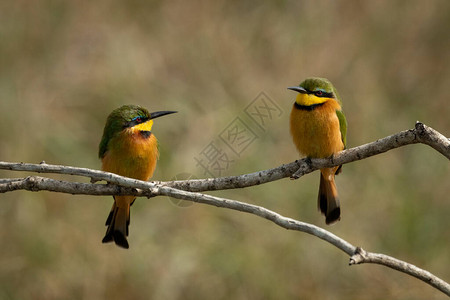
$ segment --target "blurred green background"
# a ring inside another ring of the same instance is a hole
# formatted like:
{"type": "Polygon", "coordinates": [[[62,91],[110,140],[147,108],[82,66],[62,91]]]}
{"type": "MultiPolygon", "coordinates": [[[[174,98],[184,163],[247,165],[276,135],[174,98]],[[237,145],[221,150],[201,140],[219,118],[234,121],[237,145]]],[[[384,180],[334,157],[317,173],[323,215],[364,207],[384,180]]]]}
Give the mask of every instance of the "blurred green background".
{"type": "MultiPolygon", "coordinates": [[[[176,110],[180,113],[156,120],[153,131],[160,141],[161,156],[154,180],[169,180],[182,172],[205,178],[195,159],[212,142],[224,148],[219,136],[237,116],[252,128],[257,138],[224,170],[221,175],[236,175],[274,167],[299,158],[288,134],[288,115],[296,94],[285,89],[312,75],[330,78],[340,92],[349,124],[348,141],[350,148],[413,127],[417,119],[448,136],[450,132],[450,111],[448,91],[450,86],[450,4],[449,0],[367,1],[140,1],[16,1],[0,1],[0,160],[58,164],[100,169],[97,151],[106,117],[114,108],[127,103],[141,104],[151,110],[176,110]],[[243,112],[263,91],[282,111],[261,130],[243,112]]],[[[349,266],[346,254],[318,239],[299,232],[287,231],[255,216],[203,205],[176,205],[167,198],[138,199],[133,207],[129,251],[101,243],[112,198],[23,191],[0,195],[0,299],[443,299],[444,295],[418,280],[378,265],[349,266]]],[[[284,215],[322,226],[352,243],[371,251],[388,254],[420,266],[450,281],[450,247],[450,166],[448,160],[426,145],[412,145],[344,166],[344,172],[336,178],[343,210],[340,223],[327,228],[316,206],[319,173],[310,174],[295,182],[286,179],[256,187],[211,193],[264,206],[284,215]]],[[[0,171],[1,177],[20,177],[28,174],[0,171]]]]}

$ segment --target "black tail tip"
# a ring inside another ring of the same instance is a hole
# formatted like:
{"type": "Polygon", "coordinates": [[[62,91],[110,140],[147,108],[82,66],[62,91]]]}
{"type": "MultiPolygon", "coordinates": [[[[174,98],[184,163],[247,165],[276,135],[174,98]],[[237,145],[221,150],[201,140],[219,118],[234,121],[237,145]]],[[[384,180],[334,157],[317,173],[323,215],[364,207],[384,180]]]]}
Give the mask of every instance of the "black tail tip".
{"type": "Polygon", "coordinates": [[[114,241],[117,246],[127,249],[129,248],[129,245],[125,236],[119,231],[115,231],[114,233],[107,233],[103,239],[102,238],[102,243],[108,243],[114,241]]]}
{"type": "Polygon", "coordinates": [[[114,237],[114,241],[117,246],[127,249],[129,248],[129,245],[125,236],[121,231],[117,231],[117,230],[113,232],[114,237]]]}
{"type": "Polygon", "coordinates": [[[340,207],[336,207],[335,209],[330,212],[326,214],[326,219],[325,221],[327,225],[330,225],[340,220],[340,207]]]}
{"type": "Polygon", "coordinates": [[[102,240],[102,243],[108,243],[113,241],[114,239],[112,234],[111,233],[107,233],[102,240]]]}

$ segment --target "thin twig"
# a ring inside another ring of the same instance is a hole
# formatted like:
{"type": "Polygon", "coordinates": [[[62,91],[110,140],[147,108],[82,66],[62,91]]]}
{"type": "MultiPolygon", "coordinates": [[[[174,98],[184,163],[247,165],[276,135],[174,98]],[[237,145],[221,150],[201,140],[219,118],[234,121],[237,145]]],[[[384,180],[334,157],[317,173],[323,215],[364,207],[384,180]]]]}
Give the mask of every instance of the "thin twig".
{"type": "MultiPolygon", "coordinates": [[[[147,196],[149,195],[143,193],[142,189],[126,187],[113,184],[96,184],[88,183],[72,182],[61,180],[57,180],[49,178],[37,176],[29,176],[24,178],[17,178],[0,180],[0,193],[2,193],[20,190],[37,191],[45,191],[66,193],[74,195],[78,194],[87,195],[126,195],[147,196]]],[[[125,177],[124,177],[124,179],[130,179],[125,177]]],[[[146,183],[150,185],[152,183],[146,183]]]]}
{"type": "Polygon", "coordinates": [[[374,253],[368,252],[357,246],[354,255],[351,256],[349,264],[352,265],[356,264],[369,263],[379,264],[405,273],[415,277],[425,282],[438,289],[450,297],[450,285],[446,282],[429,272],[409,263],[400,260],[384,254],[374,253]]]}
{"type": "Polygon", "coordinates": [[[138,185],[141,187],[148,184],[148,189],[134,188],[125,188],[114,185],[105,184],[76,183],[35,176],[31,176],[24,178],[15,180],[5,184],[10,188],[6,188],[0,185],[0,191],[9,191],[22,189],[33,191],[45,190],[49,191],[76,194],[103,195],[118,195],[129,194],[140,196],[152,197],[158,195],[162,195],[180,199],[248,213],[264,218],[276,224],[282,228],[304,232],[310,234],[328,242],[344,252],[350,256],[350,265],[364,263],[377,263],[410,275],[419,279],[450,296],[450,285],[443,280],[429,272],[408,263],[386,255],[367,252],[351,244],[345,240],[324,229],[314,225],[289,218],[263,207],[229,199],[193,192],[184,191],[165,186],[159,186],[149,182],[138,185]]]}
{"type": "Polygon", "coordinates": [[[271,221],[284,228],[308,233],[328,242],[351,256],[349,264],[370,263],[377,263],[411,275],[427,283],[446,294],[450,296],[450,284],[432,274],[413,265],[383,254],[370,253],[352,245],[343,239],[320,227],[285,217],[266,208],[234,200],[198,193],[200,191],[239,188],[265,183],[287,177],[298,178],[317,169],[339,165],[362,159],[388,151],[408,144],[422,143],[429,145],[449,159],[450,159],[450,140],[438,132],[418,122],[414,129],[404,131],[368,144],[342,151],[331,158],[323,159],[303,159],[271,169],[249,174],[212,179],[208,179],[162,182],[146,182],[120,176],[115,174],[83,168],[49,165],[44,163],[34,164],[0,162],[0,169],[46,173],[54,173],[75,175],[87,177],[94,181],[104,180],[112,184],[100,184],[71,182],[36,176],[31,176],[24,178],[6,178],[0,180],[0,193],[21,190],[38,191],[42,190],[74,194],[103,195],[131,195],[151,197],[159,195],[163,195],[185,200],[206,204],[253,214],[271,221]]]}
{"type": "Polygon", "coordinates": [[[218,178],[196,179],[166,182],[156,182],[162,185],[173,187],[179,189],[199,192],[206,191],[242,188],[261,184],[277,180],[288,177],[292,179],[297,179],[303,176],[321,168],[337,166],[366,158],[386,152],[393,149],[412,144],[421,143],[431,146],[450,160],[450,140],[437,131],[417,121],[414,129],[406,130],[373,142],[342,151],[330,158],[318,159],[303,159],[266,170],[238,176],[231,176],[218,178]]]}
{"type": "MultiPolygon", "coordinates": [[[[321,168],[340,165],[367,158],[400,147],[412,144],[421,143],[429,145],[445,156],[450,160],[450,140],[435,130],[417,121],[414,129],[406,130],[373,142],[342,151],[330,158],[316,159],[302,159],[267,170],[236,176],[163,182],[155,181],[154,184],[195,192],[242,188],[257,185],[274,181],[287,177],[298,178],[321,168]]],[[[93,181],[97,181],[104,180],[108,182],[127,187],[138,187],[139,181],[132,179],[125,179],[115,174],[90,169],[47,164],[43,163],[39,164],[20,163],[0,162],[0,169],[20,171],[27,171],[43,173],[54,173],[74,175],[89,177],[93,181]]]]}

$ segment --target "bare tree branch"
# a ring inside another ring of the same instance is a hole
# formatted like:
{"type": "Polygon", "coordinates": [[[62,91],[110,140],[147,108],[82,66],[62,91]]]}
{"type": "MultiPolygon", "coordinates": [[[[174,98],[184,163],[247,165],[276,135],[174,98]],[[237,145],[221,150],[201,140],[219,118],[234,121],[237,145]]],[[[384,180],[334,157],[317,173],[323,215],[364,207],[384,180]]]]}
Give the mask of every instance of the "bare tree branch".
{"type": "Polygon", "coordinates": [[[331,167],[344,164],[363,159],[386,152],[393,149],[412,144],[421,143],[431,146],[450,160],[450,140],[437,131],[417,121],[414,129],[406,130],[373,142],[342,151],[330,158],[322,159],[303,159],[271,169],[243,175],[218,178],[200,179],[187,180],[167,182],[156,182],[160,184],[180,189],[199,192],[206,191],[229,189],[242,188],[261,184],[281,179],[287,177],[291,177],[291,179],[297,179],[316,170],[326,167],[331,167]]]}
{"type": "Polygon", "coordinates": [[[266,208],[234,200],[199,193],[196,191],[215,190],[246,187],[265,183],[287,177],[298,178],[319,168],[330,167],[362,159],[406,145],[418,143],[423,143],[429,145],[450,159],[450,140],[433,129],[426,126],[421,123],[416,123],[415,129],[404,131],[368,144],[342,151],[333,157],[326,159],[305,159],[271,169],[249,174],[212,179],[207,179],[165,182],[146,182],[124,177],[114,174],[90,169],[51,165],[0,162],[0,169],[46,173],[54,173],[74,175],[89,177],[93,181],[104,180],[112,184],[102,184],[71,182],[36,176],[31,176],[24,178],[10,178],[0,179],[0,193],[21,190],[38,191],[42,190],[74,194],[97,195],[131,195],[151,197],[162,195],[248,213],[264,218],[286,229],[301,231],[313,235],[330,243],[350,256],[350,265],[364,263],[377,263],[413,276],[427,283],[437,289],[450,296],[450,284],[430,273],[413,265],[386,255],[367,252],[326,230],[314,225],[288,218],[266,208]]]}
{"type": "Polygon", "coordinates": [[[427,271],[417,267],[417,266],[383,254],[367,252],[361,248],[357,247],[354,254],[350,259],[350,265],[366,263],[370,263],[379,264],[405,273],[415,277],[425,282],[438,289],[444,293],[450,296],[450,285],[446,282],[427,271]]]}
{"type": "Polygon", "coordinates": [[[45,191],[66,193],[74,195],[78,194],[87,195],[126,195],[147,196],[149,195],[144,194],[142,190],[134,188],[124,187],[118,185],[106,184],[98,184],[74,182],[59,180],[37,176],[30,176],[25,178],[17,178],[0,180],[0,192],[2,193],[20,190],[37,191],[45,191]]]}
{"type": "Polygon", "coordinates": [[[410,275],[415,277],[427,283],[437,289],[450,296],[450,285],[443,280],[429,272],[408,263],[386,255],[367,252],[351,244],[345,240],[324,229],[314,225],[288,218],[266,208],[238,201],[204,194],[185,191],[172,188],[165,186],[161,186],[148,182],[149,189],[131,188],[126,188],[115,185],[105,184],[76,183],[35,176],[25,177],[27,178],[17,179],[0,185],[0,191],[4,192],[21,189],[33,191],[45,190],[49,191],[76,194],[103,195],[131,195],[151,197],[158,195],[163,195],[175,198],[239,211],[253,214],[271,221],[283,228],[307,233],[324,240],[341,250],[350,256],[349,265],[365,263],[377,263],[410,275]]]}
{"type": "MultiPolygon", "coordinates": [[[[400,147],[412,144],[421,143],[429,145],[449,159],[450,159],[450,140],[435,130],[417,121],[414,129],[406,130],[373,142],[342,151],[330,158],[316,159],[302,159],[267,170],[236,176],[163,182],[155,181],[152,183],[175,188],[195,192],[242,188],[266,183],[288,177],[295,179],[324,167],[331,167],[367,158],[400,147]]],[[[105,180],[105,181],[126,187],[139,187],[138,180],[131,179],[122,177],[115,174],[84,168],[54,165],[49,165],[44,162],[40,164],[16,163],[0,162],[0,169],[20,171],[28,171],[42,173],[54,173],[74,175],[89,177],[93,181],[105,180]]],[[[141,188],[148,188],[148,183],[141,188]]]]}

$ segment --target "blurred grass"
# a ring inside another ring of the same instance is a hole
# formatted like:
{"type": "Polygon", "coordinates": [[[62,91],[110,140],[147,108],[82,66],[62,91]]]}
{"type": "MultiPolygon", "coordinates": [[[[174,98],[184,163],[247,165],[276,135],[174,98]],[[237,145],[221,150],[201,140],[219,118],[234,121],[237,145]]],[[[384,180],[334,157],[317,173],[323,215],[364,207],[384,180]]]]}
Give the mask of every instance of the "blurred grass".
{"type": "MultiPolygon", "coordinates": [[[[348,145],[355,146],[412,127],[417,119],[448,136],[450,131],[448,88],[450,84],[450,4],[447,0],[346,1],[189,1],[13,1],[0,1],[0,159],[7,161],[41,162],[98,168],[97,149],[106,117],[111,110],[125,103],[141,104],[153,111],[167,109],[178,110],[179,114],[157,121],[154,131],[161,143],[161,159],[154,179],[167,180],[182,172],[202,175],[194,159],[262,90],[285,112],[269,126],[227,171],[225,175],[247,173],[276,166],[299,158],[289,137],[287,121],[294,95],[285,89],[309,76],[328,77],[340,91],[349,124],[348,145]]],[[[348,257],[328,245],[307,235],[283,230],[270,223],[252,216],[195,204],[181,209],[165,198],[137,201],[133,208],[129,252],[99,243],[105,230],[103,224],[111,204],[111,197],[87,197],[48,193],[15,192],[1,195],[0,226],[0,299],[264,299],[443,299],[441,294],[417,280],[379,266],[347,267],[348,257]]],[[[328,229],[355,244],[406,260],[450,281],[449,256],[450,168],[447,160],[427,146],[413,145],[345,166],[337,180],[343,208],[342,221],[328,229]]],[[[243,190],[217,192],[213,194],[262,205],[288,216],[321,225],[325,223],[316,208],[318,176],[315,172],[295,182],[285,180],[243,190]]],[[[1,171],[1,177],[21,176],[25,174],[1,171]]]]}

